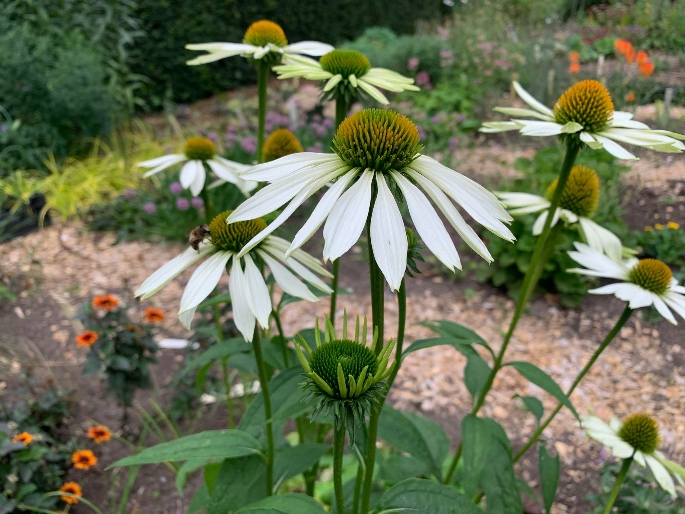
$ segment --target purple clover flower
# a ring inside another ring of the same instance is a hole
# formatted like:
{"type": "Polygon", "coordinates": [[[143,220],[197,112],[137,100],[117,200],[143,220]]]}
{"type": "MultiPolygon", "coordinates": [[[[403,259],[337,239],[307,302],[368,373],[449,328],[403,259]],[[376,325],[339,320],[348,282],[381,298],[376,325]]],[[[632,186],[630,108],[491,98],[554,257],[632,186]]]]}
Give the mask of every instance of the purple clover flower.
{"type": "Polygon", "coordinates": [[[189,209],[190,207],[190,203],[188,199],[184,197],[178,197],[176,201],[176,206],[177,210],[181,211],[185,211],[189,209]]]}
{"type": "Polygon", "coordinates": [[[151,202],[148,202],[143,205],[143,210],[148,214],[153,214],[156,212],[156,208],[155,204],[151,202]]]}
{"type": "Polygon", "coordinates": [[[256,142],[256,137],[252,136],[247,136],[241,140],[240,144],[243,151],[250,154],[255,153],[257,145],[256,142]]]}
{"type": "Polygon", "coordinates": [[[198,197],[193,197],[191,200],[191,205],[196,209],[200,210],[200,209],[204,208],[204,202],[202,198],[198,197]]]}
{"type": "Polygon", "coordinates": [[[178,182],[177,181],[170,184],[169,189],[173,194],[180,194],[183,189],[182,185],[178,182]]]}

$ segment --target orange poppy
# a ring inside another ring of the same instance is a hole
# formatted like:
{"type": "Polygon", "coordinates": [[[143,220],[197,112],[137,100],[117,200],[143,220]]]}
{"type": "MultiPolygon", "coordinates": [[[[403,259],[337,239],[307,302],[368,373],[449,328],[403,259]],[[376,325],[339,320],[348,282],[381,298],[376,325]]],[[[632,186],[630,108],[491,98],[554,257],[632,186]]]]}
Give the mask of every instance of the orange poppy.
{"type": "Polygon", "coordinates": [[[23,443],[26,446],[33,441],[33,436],[27,432],[23,432],[13,437],[12,442],[16,443],[19,442],[23,443]]]}
{"type": "Polygon", "coordinates": [[[89,347],[93,345],[97,341],[98,337],[97,333],[90,330],[86,330],[80,334],[75,337],[75,340],[77,344],[77,347],[89,347]]]}
{"type": "Polygon", "coordinates": [[[631,91],[627,93],[624,98],[627,103],[631,103],[635,102],[636,98],[635,92],[631,91]]]}
{"type": "Polygon", "coordinates": [[[89,427],[87,437],[91,439],[96,443],[99,443],[109,441],[111,437],[111,433],[107,427],[101,425],[94,427],[89,427]]]}
{"type": "Polygon", "coordinates": [[[112,294],[106,294],[108,295],[97,296],[93,299],[92,304],[93,308],[105,310],[109,312],[115,309],[119,305],[120,301],[117,297],[112,294]]]}
{"type": "Polygon", "coordinates": [[[648,56],[647,52],[643,51],[638,51],[635,57],[635,61],[639,64],[648,61],[648,56]]]}
{"type": "Polygon", "coordinates": [[[653,73],[655,68],[654,64],[650,61],[645,61],[639,64],[639,71],[642,76],[646,78],[650,77],[653,73]]]}
{"type": "MultiPolygon", "coordinates": [[[[79,484],[75,482],[67,482],[60,487],[59,492],[70,493],[77,496],[82,497],[82,490],[79,484]]],[[[78,499],[71,496],[61,496],[61,500],[69,504],[74,504],[78,503],[78,499]]]]}
{"type": "Polygon", "coordinates": [[[72,455],[71,459],[74,467],[78,469],[87,470],[93,467],[97,464],[97,458],[91,450],[76,450],[72,455]]]}
{"type": "Polygon", "coordinates": [[[165,317],[164,312],[160,309],[154,308],[149,306],[144,313],[145,320],[149,323],[158,323],[163,321],[165,317]]]}
{"type": "Polygon", "coordinates": [[[579,62],[575,61],[574,61],[570,63],[569,68],[569,73],[574,74],[576,74],[580,72],[581,66],[579,62]]]}
{"type": "Polygon", "coordinates": [[[570,62],[574,62],[579,61],[580,57],[580,53],[578,51],[574,51],[569,54],[569,60],[570,62]]]}

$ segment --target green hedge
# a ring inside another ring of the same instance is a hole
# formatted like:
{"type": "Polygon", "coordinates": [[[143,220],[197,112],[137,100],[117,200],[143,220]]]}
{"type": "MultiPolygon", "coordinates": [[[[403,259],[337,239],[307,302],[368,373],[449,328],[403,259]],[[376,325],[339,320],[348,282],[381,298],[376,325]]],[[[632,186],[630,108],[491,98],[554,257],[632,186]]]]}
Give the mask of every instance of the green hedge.
{"type": "Polygon", "coordinates": [[[335,0],[327,2],[316,0],[283,1],[273,0],[256,0],[248,2],[231,0],[139,0],[137,15],[147,36],[137,42],[133,57],[134,71],[148,77],[151,81],[145,92],[151,106],[158,107],[167,99],[179,102],[188,102],[244,84],[255,82],[255,72],[243,58],[227,59],[208,65],[189,67],[184,62],[199,54],[183,49],[186,44],[218,41],[241,42],[245,30],[251,23],[260,19],[268,19],[279,23],[284,29],[289,41],[315,40],[334,44],[358,37],[368,26],[383,25],[398,33],[412,33],[417,19],[439,19],[443,3],[439,0],[424,0],[418,13],[415,0],[335,0]]]}

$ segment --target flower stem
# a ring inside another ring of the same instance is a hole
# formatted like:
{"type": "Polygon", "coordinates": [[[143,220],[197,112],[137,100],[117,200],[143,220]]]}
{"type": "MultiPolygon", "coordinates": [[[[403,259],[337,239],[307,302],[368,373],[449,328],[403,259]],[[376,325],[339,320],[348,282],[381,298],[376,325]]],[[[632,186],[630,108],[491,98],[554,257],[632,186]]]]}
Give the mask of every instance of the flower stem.
{"type": "Polygon", "coordinates": [[[618,475],[613,489],[603,514],[607,514],[611,513],[614,503],[620,491],[621,486],[626,476],[631,465],[633,460],[633,456],[623,459],[623,462],[618,475]]]}
{"type": "Polygon", "coordinates": [[[201,191],[200,196],[203,199],[205,219],[208,222],[212,220],[214,216],[214,212],[212,206],[211,200],[209,196],[209,192],[205,186],[201,191]]]}
{"type": "MultiPolygon", "coordinates": [[[[574,390],[587,374],[595,362],[625,324],[631,315],[633,311],[627,304],[626,307],[614,326],[577,376],[567,392],[565,396],[570,397],[574,390]]],[[[540,424],[531,438],[526,444],[514,457],[513,461],[517,462],[530,448],[538,439],[544,430],[551,422],[558,413],[563,408],[563,404],[559,403],[542,424],[540,424]]]]}
{"type": "Polygon", "coordinates": [[[345,423],[344,418],[341,421],[341,426],[334,429],[334,456],[333,473],[335,496],[337,514],[344,514],[344,501],[342,476],[343,472],[343,458],[345,438],[345,423]]]}
{"type": "MultiPolygon", "coordinates": [[[[340,266],[339,259],[335,259],[332,264],[332,268],[333,278],[331,286],[332,290],[330,301],[330,311],[329,320],[335,329],[335,316],[337,303],[337,299],[339,276],[339,268],[340,266]]],[[[339,126],[345,118],[349,107],[343,98],[337,98],[336,102],[335,128],[336,132],[339,126]]]]}
{"type": "Polygon", "coordinates": [[[398,332],[396,344],[396,351],[395,356],[396,364],[387,381],[389,391],[398,373],[401,365],[406,318],[406,289],[405,278],[403,278],[398,293],[398,332]]]}
{"type": "Polygon", "coordinates": [[[260,380],[264,404],[267,447],[266,463],[267,467],[266,474],[266,482],[267,496],[272,495],[273,479],[274,444],[272,418],[271,402],[268,383],[268,379],[265,362],[263,356],[259,330],[256,326],[252,342],[260,380]]]}
{"type": "Polygon", "coordinates": [[[228,424],[229,429],[234,429],[233,399],[231,396],[231,386],[227,363],[227,359],[226,357],[222,359],[222,375],[225,389],[228,424]]]}
{"type": "Polygon", "coordinates": [[[282,342],[281,349],[282,347],[282,355],[284,362],[284,367],[287,368],[289,367],[289,359],[287,351],[287,340],[285,336],[281,321],[280,316],[278,309],[274,309],[272,314],[274,318],[280,338],[281,338],[282,342]]]}
{"type": "MultiPolygon", "coordinates": [[[[558,179],[557,185],[549,207],[543,229],[538,239],[521,287],[513,316],[500,348],[484,386],[472,408],[471,414],[475,415],[481,408],[487,395],[492,387],[496,375],[503,365],[504,356],[518,323],[525,309],[527,302],[536,286],[545,263],[542,258],[551,228],[552,220],[561,200],[561,196],[580,148],[579,143],[573,138],[569,137],[567,141],[566,153],[558,179]]],[[[449,470],[445,476],[444,482],[447,483],[451,480],[461,455],[461,442],[452,460],[449,470]]]]}
{"type": "Polygon", "coordinates": [[[258,123],[257,146],[257,154],[256,159],[258,163],[263,162],[263,151],[265,124],[266,107],[267,99],[267,88],[270,68],[265,59],[260,59],[258,66],[258,123]]]}

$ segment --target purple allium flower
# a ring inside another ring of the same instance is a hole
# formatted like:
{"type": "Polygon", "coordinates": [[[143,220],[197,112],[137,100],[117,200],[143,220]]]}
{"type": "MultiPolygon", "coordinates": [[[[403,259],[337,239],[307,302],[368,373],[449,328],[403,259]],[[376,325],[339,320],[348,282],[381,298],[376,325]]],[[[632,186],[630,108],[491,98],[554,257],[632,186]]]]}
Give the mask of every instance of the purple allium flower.
{"type": "Polygon", "coordinates": [[[183,189],[182,185],[178,182],[177,181],[172,183],[171,183],[169,187],[170,191],[174,194],[179,194],[183,189]]]}
{"type": "Polygon", "coordinates": [[[184,197],[178,197],[176,201],[176,206],[177,210],[181,211],[185,211],[189,209],[190,205],[190,203],[188,199],[184,197]]]}
{"type": "Polygon", "coordinates": [[[452,52],[449,50],[441,50],[440,53],[440,57],[443,59],[451,59],[453,56],[452,52]]]}
{"type": "Polygon", "coordinates": [[[155,204],[151,202],[148,202],[144,204],[143,209],[147,214],[153,214],[156,212],[156,208],[155,204]]]}
{"type": "Polygon", "coordinates": [[[218,141],[218,134],[215,132],[209,132],[207,135],[207,139],[208,139],[215,143],[218,141]]]}
{"type": "Polygon", "coordinates": [[[416,77],[415,82],[418,86],[422,86],[425,90],[431,90],[433,87],[430,76],[426,70],[419,72],[416,77]]]}
{"type": "Polygon", "coordinates": [[[128,188],[122,192],[122,196],[126,199],[132,199],[136,197],[138,192],[134,189],[128,188]]]}
{"type": "Polygon", "coordinates": [[[240,144],[243,151],[250,154],[256,152],[256,137],[252,136],[247,136],[241,140],[240,144]]]}
{"type": "Polygon", "coordinates": [[[191,205],[196,209],[202,209],[204,206],[204,202],[202,198],[198,197],[193,197],[191,200],[191,205]]]}
{"type": "Polygon", "coordinates": [[[409,71],[413,71],[417,70],[420,64],[420,61],[418,57],[413,57],[408,59],[407,64],[407,68],[409,71]]]}

